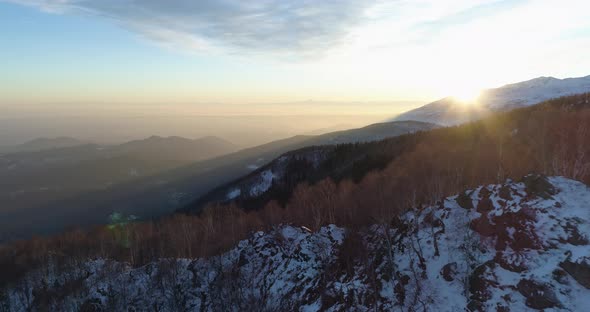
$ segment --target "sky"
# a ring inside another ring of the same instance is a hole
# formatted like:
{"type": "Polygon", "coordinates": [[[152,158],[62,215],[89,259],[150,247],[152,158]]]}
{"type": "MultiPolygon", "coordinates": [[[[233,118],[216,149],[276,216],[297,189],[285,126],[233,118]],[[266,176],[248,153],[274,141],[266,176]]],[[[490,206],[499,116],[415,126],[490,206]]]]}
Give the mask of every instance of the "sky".
{"type": "Polygon", "coordinates": [[[152,112],[156,114],[196,114],[209,115],[301,113],[394,114],[445,96],[467,94],[482,89],[544,76],[563,78],[590,75],[590,5],[587,1],[407,0],[260,0],[254,1],[232,0],[0,0],[0,115],[102,112],[152,112]]]}

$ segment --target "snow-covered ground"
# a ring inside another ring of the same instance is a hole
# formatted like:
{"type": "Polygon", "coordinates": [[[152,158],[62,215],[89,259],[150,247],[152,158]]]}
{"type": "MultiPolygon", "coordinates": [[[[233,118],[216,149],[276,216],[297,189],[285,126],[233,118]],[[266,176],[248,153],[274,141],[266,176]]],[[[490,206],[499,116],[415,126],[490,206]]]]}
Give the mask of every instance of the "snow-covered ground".
{"type": "Polygon", "coordinates": [[[527,81],[507,85],[500,88],[487,90],[483,92],[483,99],[486,106],[493,110],[501,110],[506,108],[532,105],[549,99],[576,94],[590,92],[590,76],[585,77],[561,79],[550,77],[541,77],[527,81]]]}
{"type": "Polygon", "coordinates": [[[585,184],[559,177],[545,178],[529,175],[523,181],[484,186],[445,199],[434,206],[409,212],[387,225],[374,225],[356,233],[330,224],[313,233],[296,226],[277,226],[273,231],[256,233],[225,254],[207,259],[165,259],[134,270],[125,264],[103,260],[90,261],[74,269],[59,274],[51,270],[35,272],[5,294],[5,304],[12,311],[26,311],[35,300],[34,294],[53,294],[55,299],[52,310],[75,311],[82,307],[92,311],[152,310],[167,311],[476,311],[586,311],[590,305],[590,246],[588,240],[590,229],[590,190],[585,184]],[[78,283],[77,291],[65,290],[73,283],[78,283]]]}
{"type": "Polygon", "coordinates": [[[274,179],[274,175],[272,171],[270,170],[265,170],[261,172],[260,177],[260,181],[257,183],[251,186],[249,193],[249,195],[253,197],[258,196],[267,191],[272,185],[273,179],[274,179]]]}
{"type": "Polygon", "coordinates": [[[297,160],[306,162],[310,168],[317,168],[327,156],[323,149],[309,149],[295,153],[289,153],[278,158],[274,161],[263,167],[259,168],[244,178],[225,186],[223,192],[223,198],[217,199],[221,202],[242,199],[254,198],[262,195],[270,189],[274,183],[283,183],[283,180],[287,174],[287,167],[290,161],[297,160]]]}
{"type": "Polygon", "coordinates": [[[241,192],[241,190],[239,189],[233,189],[227,193],[226,197],[229,201],[230,200],[234,199],[240,196],[241,192]]]}

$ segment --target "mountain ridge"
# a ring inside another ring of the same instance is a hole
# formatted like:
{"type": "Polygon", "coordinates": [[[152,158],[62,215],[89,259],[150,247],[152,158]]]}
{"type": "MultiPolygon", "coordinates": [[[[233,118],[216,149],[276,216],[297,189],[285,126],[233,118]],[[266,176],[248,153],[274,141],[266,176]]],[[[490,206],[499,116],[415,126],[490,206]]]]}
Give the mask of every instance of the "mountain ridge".
{"type": "Polygon", "coordinates": [[[409,211],[389,223],[377,223],[362,230],[326,225],[313,232],[304,226],[278,225],[271,229],[254,233],[226,252],[209,258],[185,259],[161,259],[136,268],[124,263],[102,259],[90,260],[75,268],[31,272],[26,276],[27,288],[9,286],[0,302],[16,311],[25,311],[27,307],[42,307],[109,310],[158,306],[162,310],[190,310],[215,311],[225,306],[230,310],[359,311],[411,309],[417,305],[427,311],[532,311],[548,309],[580,311],[590,304],[590,280],[587,275],[576,273],[590,271],[590,247],[587,234],[590,230],[585,205],[590,199],[590,188],[582,183],[564,178],[529,175],[517,182],[509,180],[501,184],[483,185],[443,199],[435,205],[409,211]],[[25,296],[26,289],[33,289],[31,297],[25,296]],[[56,282],[42,283],[47,278],[56,282]]]}
{"type": "Polygon", "coordinates": [[[430,123],[411,121],[396,121],[373,124],[361,128],[339,131],[310,138],[307,143],[307,147],[287,152],[263,166],[253,165],[253,172],[211,190],[186,207],[182,207],[179,211],[190,211],[205,204],[218,203],[223,203],[234,200],[258,196],[270,189],[273,185],[280,184],[290,185],[296,181],[284,182],[290,180],[290,176],[298,176],[304,169],[315,170],[335,148],[339,144],[359,144],[379,141],[390,138],[422,131],[426,131],[439,127],[430,123]]]}
{"type": "Polygon", "coordinates": [[[7,146],[0,146],[0,153],[30,152],[36,152],[51,149],[55,149],[71,147],[87,144],[87,142],[70,137],[63,136],[61,137],[56,137],[52,138],[42,137],[33,139],[20,144],[7,146]]]}
{"type": "Polygon", "coordinates": [[[540,77],[525,81],[509,84],[496,88],[483,90],[478,98],[471,103],[462,101],[450,96],[398,115],[392,119],[397,121],[408,120],[414,120],[434,123],[444,126],[450,126],[480,119],[494,112],[503,111],[532,105],[536,103],[555,98],[588,92],[590,91],[590,76],[560,79],[552,77],[540,77]]]}
{"type": "MultiPolygon", "coordinates": [[[[432,146],[440,146],[438,135],[448,133],[442,137],[443,142],[449,142],[446,136],[456,132],[457,140],[466,138],[457,134],[464,132],[476,136],[470,141],[460,141],[472,148],[483,137],[496,136],[505,137],[492,139],[489,146],[481,145],[481,150],[485,149],[494,157],[496,152],[488,148],[500,143],[493,141],[498,140],[504,144],[509,144],[513,150],[531,148],[535,145],[522,143],[540,134],[532,127],[547,127],[546,123],[539,125],[528,116],[535,113],[544,114],[548,111],[555,111],[556,116],[573,109],[586,111],[588,103],[587,94],[555,99],[512,111],[499,113],[483,120],[456,127],[436,129],[412,135],[406,135],[387,139],[383,141],[337,146],[315,146],[287,153],[266,166],[258,168],[253,173],[216,188],[178,211],[198,214],[202,208],[219,204],[236,205],[248,211],[275,204],[283,207],[300,191],[301,185],[311,186],[309,191],[313,192],[313,185],[328,180],[328,185],[339,183],[344,179],[351,179],[355,183],[363,182],[371,172],[385,169],[393,162],[397,162],[399,157],[416,149],[428,149],[432,146]],[[420,140],[429,137],[427,147],[420,146],[420,140]],[[511,131],[499,129],[499,124],[511,131]]],[[[466,150],[466,146],[458,146],[452,142],[451,153],[461,150],[466,150]]],[[[414,159],[405,159],[407,168],[414,159]]],[[[482,152],[467,148],[466,153],[482,152]]],[[[403,171],[405,166],[401,164],[397,171],[403,171]]],[[[433,160],[420,158],[427,164],[433,160]]],[[[546,137],[556,135],[543,132],[546,137]]],[[[441,148],[436,153],[447,153],[441,148]]],[[[523,168],[535,163],[528,163],[521,166],[523,168]]],[[[536,159],[531,155],[527,155],[528,159],[536,159]]],[[[581,122],[570,120],[570,124],[581,122]]],[[[560,127],[570,127],[569,123],[560,127]]],[[[584,133],[573,136],[579,138],[584,133]]],[[[433,155],[434,159],[441,157],[433,155]]],[[[389,175],[397,174],[392,171],[389,175]]],[[[470,163],[466,158],[464,162],[470,163]]]]}

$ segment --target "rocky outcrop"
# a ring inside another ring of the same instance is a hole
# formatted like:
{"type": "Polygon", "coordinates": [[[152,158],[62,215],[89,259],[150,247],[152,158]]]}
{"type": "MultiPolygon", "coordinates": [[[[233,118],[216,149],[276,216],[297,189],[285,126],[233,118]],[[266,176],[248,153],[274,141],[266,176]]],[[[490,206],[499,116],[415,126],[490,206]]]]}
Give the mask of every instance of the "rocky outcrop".
{"type": "Polygon", "coordinates": [[[517,284],[517,288],[520,293],[526,298],[526,302],[525,302],[527,306],[536,309],[544,309],[558,307],[560,303],[550,285],[540,282],[532,280],[523,279],[517,284]]]}
{"type": "Polygon", "coordinates": [[[573,262],[569,260],[567,260],[559,264],[561,268],[562,268],[573,278],[580,284],[586,288],[590,290],[590,264],[586,256],[577,262],[573,262]]]}
{"type": "Polygon", "coordinates": [[[119,311],[359,311],[518,311],[551,310],[584,311],[590,304],[590,247],[586,236],[590,231],[587,206],[590,201],[590,190],[583,184],[562,178],[529,177],[531,183],[509,181],[501,185],[483,186],[446,199],[434,206],[408,212],[389,224],[377,224],[354,232],[330,224],[314,233],[296,226],[284,225],[265,233],[259,231],[226,253],[206,259],[164,259],[139,268],[107,260],[96,260],[65,270],[53,265],[32,273],[0,294],[0,311],[119,311]]]}

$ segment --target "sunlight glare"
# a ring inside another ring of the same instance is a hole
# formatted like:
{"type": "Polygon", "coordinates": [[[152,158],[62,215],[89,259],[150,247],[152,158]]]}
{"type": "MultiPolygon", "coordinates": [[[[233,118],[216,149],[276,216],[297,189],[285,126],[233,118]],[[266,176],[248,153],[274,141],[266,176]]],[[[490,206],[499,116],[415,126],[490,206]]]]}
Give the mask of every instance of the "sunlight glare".
{"type": "Polygon", "coordinates": [[[476,102],[477,101],[481,94],[481,90],[479,89],[469,89],[468,88],[454,92],[453,97],[459,101],[462,102],[466,104],[471,104],[476,102]]]}

